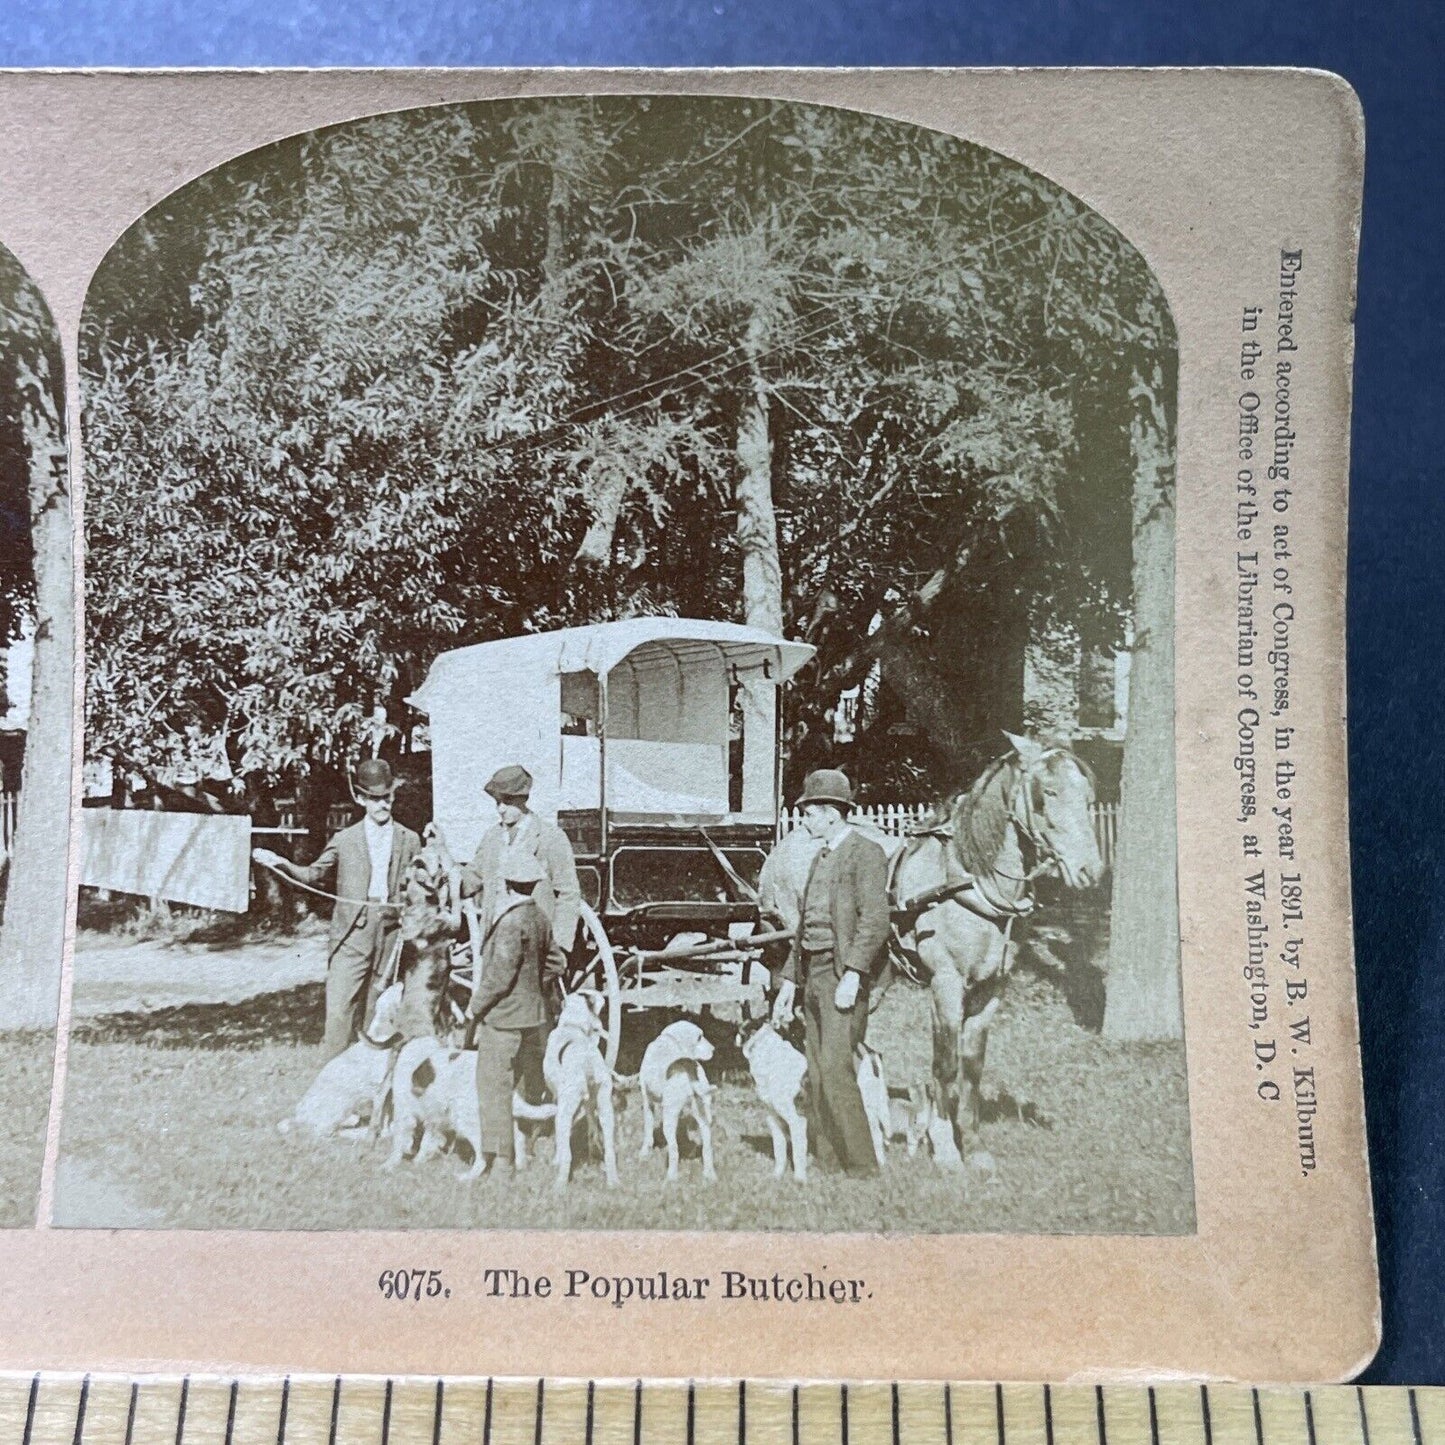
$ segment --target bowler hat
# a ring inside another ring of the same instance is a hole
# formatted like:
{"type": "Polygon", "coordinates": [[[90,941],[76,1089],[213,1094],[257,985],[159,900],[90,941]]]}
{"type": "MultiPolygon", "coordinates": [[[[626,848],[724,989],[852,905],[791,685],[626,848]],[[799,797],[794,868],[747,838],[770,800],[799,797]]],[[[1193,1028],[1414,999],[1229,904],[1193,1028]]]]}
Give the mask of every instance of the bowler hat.
{"type": "Polygon", "coordinates": [[[844,772],[834,769],[820,769],[807,774],[802,795],[798,799],[797,805],[800,809],[811,803],[827,803],[836,806],[846,813],[856,806],[850,781],[844,772]]]}
{"type": "Polygon", "coordinates": [[[530,794],[533,782],[531,774],[521,765],[508,765],[497,770],[485,786],[484,792],[499,801],[527,798],[530,794]]]}
{"type": "Polygon", "coordinates": [[[523,849],[508,849],[501,869],[503,880],[511,884],[534,885],[542,881],[546,875],[536,857],[523,849]]]}
{"type": "Polygon", "coordinates": [[[397,786],[390,766],[384,759],[368,758],[358,762],[353,775],[353,790],[358,797],[375,799],[391,797],[397,786]]]}

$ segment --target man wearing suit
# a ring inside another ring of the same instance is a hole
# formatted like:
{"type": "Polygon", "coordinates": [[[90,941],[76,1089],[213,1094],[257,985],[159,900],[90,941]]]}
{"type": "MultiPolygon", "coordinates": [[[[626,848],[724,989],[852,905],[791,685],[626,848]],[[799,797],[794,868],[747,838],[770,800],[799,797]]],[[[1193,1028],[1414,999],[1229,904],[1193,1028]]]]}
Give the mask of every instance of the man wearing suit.
{"type": "Polygon", "coordinates": [[[460,870],[459,889],[462,898],[479,894],[482,930],[489,929],[505,905],[504,862],[523,853],[535,860],[542,873],[531,896],[552,930],[550,968],[558,973],[573,943],[580,913],[581,895],[571,842],[562,829],[531,812],[528,806],[533,780],[529,772],[517,764],[499,769],[484,787],[497,806],[498,823],[484,834],[470,863],[460,870]]]}
{"type": "Polygon", "coordinates": [[[535,890],[544,882],[543,869],[533,854],[515,849],[501,863],[502,909],[487,930],[467,1015],[476,1021],[476,1077],[482,1146],[491,1174],[510,1175],[515,1165],[512,1098],[530,1055],[539,1053],[549,1020],[543,996],[543,977],[551,944],[551,930],[535,899],[535,890]]]}
{"type": "Polygon", "coordinates": [[[797,988],[802,987],[805,1042],[813,1128],[809,1132],[820,1162],[859,1177],[877,1174],[877,1161],[857,1081],[856,1051],[866,1032],[869,985],[883,958],[889,932],[886,856],[880,846],[848,826],[847,816],[854,806],[850,781],[840,770],[817,770],[807,777],[802,797],[803,827],[822,843],[803,891],[800,922],[790,950],[774,1009],[774,1021],[781,1026],[791,1020],[797,988]]]}
{"type": "Polygon", "coordinates": [[[367,758],[358,764],[353,777],[353,795],[366,811],[363,820],[335,834],[311,865],[297,865],[264,848],[252,851],[256,860],[305,884],[318,887],[334,870],[336,903],[331,917],[326,982],[325,1052],[328,1060],[347,1050],[365,1026],[397,935],[400,899],[412,862],[421,847],[418,835],[393,820],[392,807],[396,784],[388,762],[367,758]]]}

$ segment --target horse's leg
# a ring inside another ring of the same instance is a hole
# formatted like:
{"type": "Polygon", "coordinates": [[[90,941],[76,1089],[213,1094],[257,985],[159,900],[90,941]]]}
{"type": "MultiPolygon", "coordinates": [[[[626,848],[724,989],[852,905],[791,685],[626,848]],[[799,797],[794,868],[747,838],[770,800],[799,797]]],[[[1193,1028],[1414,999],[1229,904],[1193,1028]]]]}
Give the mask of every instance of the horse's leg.
{"type": "Polygon", "coordinates": [[[990,1026],[999,1009],[1002,991],[1002,977],[997,976],[983,982],[969,999],[969,1011],[963,1025],[960,1060],[963,1083],[963,1099],[972,1127],[976,1132],[981,1122],[981,1083],[990,1026]]]}
{"type": "Polygon", "coordinates": [[[931,978],[932,1011],[934,1116],[928,1131],[935,1161],[942,1169],[957,1170],[962,1161],[955,1134],[959,1109],[960,1044],[963,1025],[964,990],[963,980],[950,961],[933,967],[931,978]]]}

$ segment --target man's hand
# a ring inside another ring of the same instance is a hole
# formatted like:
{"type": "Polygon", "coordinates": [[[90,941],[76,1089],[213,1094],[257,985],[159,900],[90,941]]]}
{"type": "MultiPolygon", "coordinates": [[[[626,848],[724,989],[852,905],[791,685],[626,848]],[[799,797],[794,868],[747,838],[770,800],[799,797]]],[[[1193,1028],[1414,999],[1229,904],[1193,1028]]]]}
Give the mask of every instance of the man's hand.
{"type": "Polygon", "coordinates": [[[263,847],[259,847],[252,850],[252,858],[258,863],[271,868],[278,866],[282,861],[277,853],[263,847]]]}
{"type": "Polygon", "coordinates": [[[834,1003],[836,1010],[845,1012],[851,1009],[857,1001],[861,983],[861,975],[856,971],[851,969],[844,972],[835,990],[834,1003]]]}
{"type": "Polygon", "coordinates": [[[773,1026],[778,1029],[786,1028],[792,1021],[794,1015],[795,983],[785,979],[780,985],[773,1007],[771,1019],[773,1026]]]}

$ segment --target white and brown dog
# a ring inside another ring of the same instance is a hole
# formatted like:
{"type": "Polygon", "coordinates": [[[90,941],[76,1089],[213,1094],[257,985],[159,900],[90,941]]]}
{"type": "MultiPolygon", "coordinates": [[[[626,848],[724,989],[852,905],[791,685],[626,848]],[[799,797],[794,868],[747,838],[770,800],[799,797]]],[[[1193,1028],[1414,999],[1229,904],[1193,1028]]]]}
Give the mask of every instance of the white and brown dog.
{"type": "Polygon", "coordinates": [[[403,986],[399,982],[385,989],[379,996],[370,1022],[362,1037],[324,1066],[298,1102],[292,1115],[278,1124],[280,1132],[303,1131],[318,1139],[338,1136],[346,1127],[364,1123],[390,1068],[395,1048],[399,1044],[398,1021],[403,1001],[403,986]]]}
{"type": "Polygon", "coordinates": [[[599,1015],[600,997],[584,990],[566,996],[557,1022],[548,1039],[543,1067],[544,1078],[556,1102],[555,1129],[556,1190],[565,1190],[570,1178],[572,1161],[572,1131],[579,1114],[585,1112],[601,1133],[605,1178],[609,1187],[618,1184],[615,1141],[614,1077],[599,1047],[605,1032],[599,1015]]]}
{"type": "Polygon", "coordinates": [[[767,1121],[773,1144],[774,1176],[780,1179],[785,1173],[791,1144],[794,1177],[800,1181],[806,1181],[808,1156],[807,1121],[800,1108],[806,1072],[805,1056],[782,1037],[765,1016],[756,1026],[745,1023],[737,1034],[737,1044],[748,1063],[757,1095],[767,1112],[767,1121]]]}
{"type": "MultiPolygon", "coordinates": [[[[473,1155],[473,1164],[458,1177],[465,1182],[475,1181],[486,1169],[476,1082],[477,1051],[450,1047],[433,1037],[409,1041],[400,1051],[392,1083],[393,1129],[391,1150],[382,1168],[393,1170],[415,1150],[416,1160],[432,1159],[457,1140],[465,1141],[473,1155]]],[[[513,1144],[517,1168],[526,1166],[529,1145],[522,1124],[553,1118],[557,1108],[551,1104],[531,1105],[516,1091],[513,1096],[513,1144]]]]}
{"type": "Polygon", "coordinates": [[[713,1155],[711,1094],[713,1089],[702,1066],[714,1056],[713,1046],[697,1024],[682,1019],[669,1025],[646,1047],[639,1072],[643,1114],[642,1158],[646,1159],[654,1146],[654,1105],[659,1113],[667,1152],[667,1180],[674,1181],[679,1175],[678,1131],[681,1119],[689,1114],[697,1124],[701,1143],[703,1179],[710,1181],[717,1179],[713,1155]]]}

